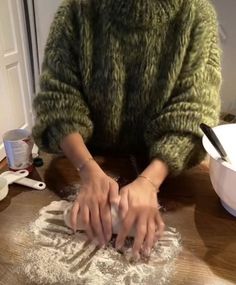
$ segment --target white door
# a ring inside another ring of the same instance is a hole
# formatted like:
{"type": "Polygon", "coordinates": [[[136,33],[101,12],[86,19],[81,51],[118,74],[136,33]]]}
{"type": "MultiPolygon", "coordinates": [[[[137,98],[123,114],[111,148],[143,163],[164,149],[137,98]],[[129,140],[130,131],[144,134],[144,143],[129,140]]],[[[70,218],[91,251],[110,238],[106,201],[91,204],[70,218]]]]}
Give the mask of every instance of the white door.
{"type": "Polygon", "coordinates": [[[3,133],[11,129],[20,128],[31,130],[32,124],[32,117],[31,100],[32,92],[31,77],[29,61],[29,55],[27,41],[27,37],[22,4],[23,1],[15,0],[0,0],[0,160],[5,157],[4,146],[3,148],[2,137],[3,133]]]}

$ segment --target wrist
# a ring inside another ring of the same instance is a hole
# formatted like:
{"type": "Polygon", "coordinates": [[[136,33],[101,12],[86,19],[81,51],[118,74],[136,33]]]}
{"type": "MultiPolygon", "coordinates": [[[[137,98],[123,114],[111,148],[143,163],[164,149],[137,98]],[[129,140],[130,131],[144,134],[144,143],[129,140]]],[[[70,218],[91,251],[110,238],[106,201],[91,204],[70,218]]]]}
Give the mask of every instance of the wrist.
{"type": "Polygon", "coordinates": [[[92,157],[90,157],[82,161],[82,163],[80,163],[77,167],[77,171],[82,172],[84,168],[86,168],[90,163],[94,162],[94,158],[92,157]]]}
{"type": "Polygon", "coordinates": [[[150,181],[151,180],[155,187],[159,189],[159,188],[164,181],[166,177],[167,177],[169,172],[168,167],[166,163],[160,160],[156,159],[154,159],[149,165],[140,175],[143,176],[147,177],[150,181]]]}
{"type": "Polygon", "coordinates": [[[82,179],[91,175],[96,172],[101,171],[101,168],[100,167],[94,159],[89,159],[81,166],[83,167],[77,168],[77,169],[79,173],[79,174],[82,179]]]}
{"type": "Polygon", "coordinates": [[[146,192],[146,188],[147,186],[150,190],[151,189],[152,192],[156,194],[157,193],[159,192],[159,185],[155,185],[153,181],[148,177],[143,175],[140,175],[135,179],[144,186],[146,192]]]}

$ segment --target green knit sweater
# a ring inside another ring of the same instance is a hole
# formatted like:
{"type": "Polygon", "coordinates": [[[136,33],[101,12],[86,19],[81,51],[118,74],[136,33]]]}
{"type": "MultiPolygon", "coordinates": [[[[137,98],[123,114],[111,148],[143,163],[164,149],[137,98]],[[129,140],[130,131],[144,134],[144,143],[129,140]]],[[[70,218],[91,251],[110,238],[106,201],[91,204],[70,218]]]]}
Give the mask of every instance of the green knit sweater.
{"type": "Polygon", "coordinates": [[[36,113],[36,123],[32,133],[36,142],[40,148],[49,152],[59,152],[61,139],[72,132],[79,132],[88,146],[105,150],[110,149],[119,151],[149,153],[150,159],[159,158],[167,163],[172,174],[177,174],[183,170],[198,163],[203,157],[199,124],[204,122],[212,126],[217,124],[220,107],[219,91],[221,83],[220,54],[218,43],[217,21],[214,9],[207,0],[66,0],[60,7],[52,24],[46,47],[40,86],[41,90],[33,102],[36,113]]]}

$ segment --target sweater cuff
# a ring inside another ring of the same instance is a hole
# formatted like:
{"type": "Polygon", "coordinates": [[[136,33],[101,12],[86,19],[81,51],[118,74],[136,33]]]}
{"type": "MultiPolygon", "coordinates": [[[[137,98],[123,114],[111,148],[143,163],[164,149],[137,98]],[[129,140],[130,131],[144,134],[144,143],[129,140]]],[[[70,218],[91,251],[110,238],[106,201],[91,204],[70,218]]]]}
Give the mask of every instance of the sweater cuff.
{"type": "Polygon", "coordinates": [[[37,128],[33,129],[33,136],[37,145],[38,145],[39,149],[49,153],[61,153],[62,151],[60,147],[60,144],[63,139],[64,138],[68,135],[74,133],[79,133],[82,137],[85,143],[91,138],[93,132],[93,128],[92,124],[89,126],[84,126],[76,123],[66,122],[61,122],[59,123],[55,123],[52,125],[48,127],[43,131],[38,133],[38,132],[37,128]]]}
{"type": "Polygon", "coordinates": [[[163,136],[152,144],[150,145],[149,152],[150,158],[152,159],[156,158],[161,160],[167,164],[169,169],[169,176],[175,176],[179,174],[184,170],[197,164],[204,158],[205,154],[202,147],[201,143],[201,139],[192,135],[179,135],[171,134],[163,136]]]}

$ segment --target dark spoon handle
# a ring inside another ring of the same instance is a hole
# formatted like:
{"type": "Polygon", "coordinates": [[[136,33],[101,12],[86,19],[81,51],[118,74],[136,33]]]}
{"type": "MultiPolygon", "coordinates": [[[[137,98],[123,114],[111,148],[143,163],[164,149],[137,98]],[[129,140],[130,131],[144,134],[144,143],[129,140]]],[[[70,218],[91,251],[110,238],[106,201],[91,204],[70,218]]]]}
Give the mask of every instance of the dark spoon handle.
{"type": "Polygon", "coordinates": [[[226,152],[223,147],[215,133],[213,129],[207,125],[203,123],[201,123],[200,126],[201,129],[206,136],[217,151],[220,155],[222,159],[230,163],[230,161],[228,157],[226,152]]]}

